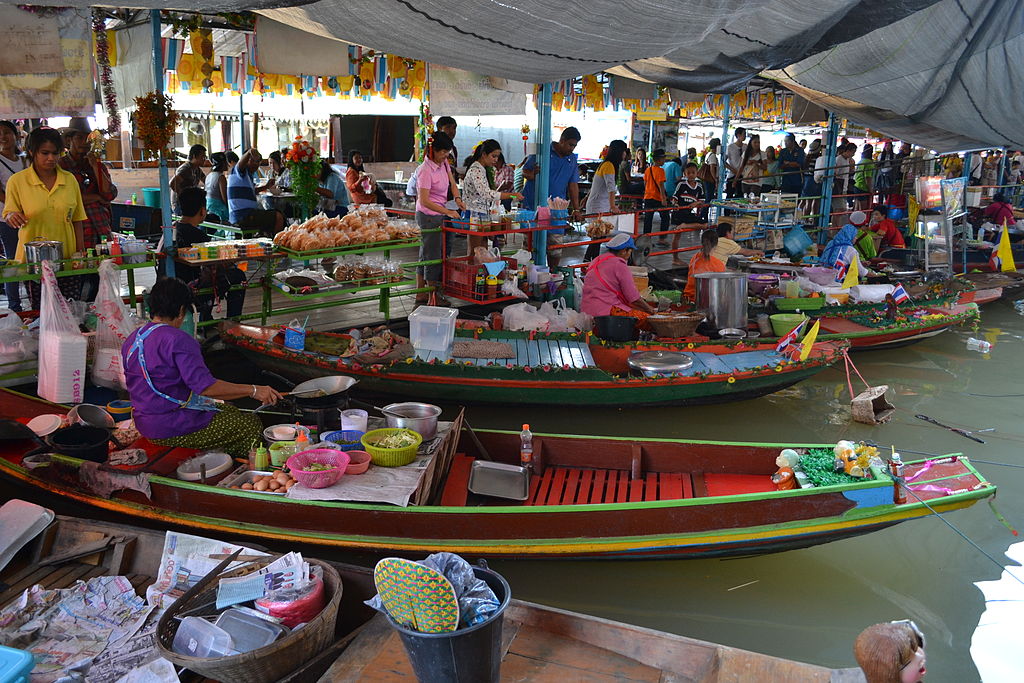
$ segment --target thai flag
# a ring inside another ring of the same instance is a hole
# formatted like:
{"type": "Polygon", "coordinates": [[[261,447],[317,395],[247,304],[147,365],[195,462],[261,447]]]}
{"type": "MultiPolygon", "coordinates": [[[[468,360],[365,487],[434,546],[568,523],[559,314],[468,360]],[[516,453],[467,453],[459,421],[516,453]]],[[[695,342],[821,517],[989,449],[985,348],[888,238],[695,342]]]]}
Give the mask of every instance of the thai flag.
{"type": "Polygon", "coordinates": [[[896,303],[900,304],[912,300],[908,294],[902,284],[898,284],[892,293],[892,294],[896,303]]]}
{"type": "Polygon", "coordinates": [[[796,326],[780,339],[780,340],[776,347],[776,352],[782,352],[791,344],[795,342],[801,333],[807,321],[807,317],[796,326]]]}
{"type": "Polygon", "coordinates": [[[843,282],[847,273],[848,269],[848,265],[840,259],[837,259],[836,263],[834,264],[834,268],[837,274],[836,275],[835,282],[843,282]]]}

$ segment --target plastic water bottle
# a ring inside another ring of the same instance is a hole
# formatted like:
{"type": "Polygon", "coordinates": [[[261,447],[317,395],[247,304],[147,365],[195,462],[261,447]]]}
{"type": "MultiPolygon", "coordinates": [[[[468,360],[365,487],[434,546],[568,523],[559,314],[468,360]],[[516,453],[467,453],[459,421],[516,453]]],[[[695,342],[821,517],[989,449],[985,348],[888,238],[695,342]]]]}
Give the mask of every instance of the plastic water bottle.
{"type": "Polygon", "coordinates": [[[137,193],[132,192],[130,199],[130,204],[135,205],[137,202],[137,193]]]}
{"type": "Polygon", "coordinates": [[[889,464],[889,469],[894,481],[894,491],[893,502],[898,505],[905,504],[907,500],[905,492],[903,488],[898,480],[902,480],[904,476],[904,466],[899,453],[894,452],[891,457],[889,464]]]}
{"type": "Polygon", "coordinates": [[[520,459],[521,466],[528,469],[532,469],[533,459],[533,436],[530,430],[529,424],[523,424],[520,436],[521,440],[520,459]]]}
{"type": "Polygon", "coordinates": [[[987,341],[977,339],[972,337],[967,339],[966,349],[976,351],[983,353],[987,353],[990,352],[992,348],[992,344],[987,341]]]}

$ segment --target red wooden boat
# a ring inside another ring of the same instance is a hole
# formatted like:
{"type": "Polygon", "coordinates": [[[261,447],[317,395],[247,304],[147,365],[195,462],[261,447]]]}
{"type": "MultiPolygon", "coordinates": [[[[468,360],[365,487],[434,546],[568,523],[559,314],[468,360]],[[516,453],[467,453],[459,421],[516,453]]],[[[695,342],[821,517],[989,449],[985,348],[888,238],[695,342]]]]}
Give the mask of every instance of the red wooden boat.
{"type": "MultiPolygon", "coordinates": [[[[911,483],[907,503],[893,504],[894,483],[885,472],[872,467],[872,478],[851,483],[778,491],[772,481],[780,448],[831,448],[831,445],[755,444],[655,439],[534,435],[535,470],[521,501],[482,496],[469,492],[469,480],[476,462],[490,458],[510,466],[519,462],[519,433],[477,430],[482,448],[462,434],[460,414],[436,454],[425,467],[411,505],[296,499],[294,487],[285,497],[174,479],[175,468],[194,451],[158,447],[140,439],[150,461],[136,469],[103,470],[118,478],[113,492],[105,495],[91,487],[82,460],[52,455],[49,464],[28,468],[21,458],[36,442],[6,440],[0,453],[0,474],[12,480],[37,503],[73,501],[145,523],[192,529],[201,534],[284,541],[376,552],[416,554],[444,550],[475,556],[542,558],[652,558],[742,555],[804,547],[877,530],[906,520],[969,506],[996,491],[962,456],[954,455],[929,462],[907,463],[906,474],[911,483]]],[[[2,416],[23,419],[61,410],[57,405],[0,389],[2,416]]]]}

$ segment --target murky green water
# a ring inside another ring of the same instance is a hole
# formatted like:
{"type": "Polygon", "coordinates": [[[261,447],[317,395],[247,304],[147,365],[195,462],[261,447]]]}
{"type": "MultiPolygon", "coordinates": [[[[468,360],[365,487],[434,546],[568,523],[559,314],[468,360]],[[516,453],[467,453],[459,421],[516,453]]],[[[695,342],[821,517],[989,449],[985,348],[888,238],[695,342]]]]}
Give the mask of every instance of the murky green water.
{"type": "MultiPolygon", "coordinates": [[[[835,667],[854,666],[852,643],[859,631],[872,623],[910,617],[928,634],[928,681],[975,681],[979,678],[969,654],[971,636],[985,605],[973,582],[999,578],[1000,570],[935,517],[908,522],[876,533],[803,550],[732,560],[565,562],[497,562],[493,566],[509,578],[517,597],[766,653],[835,667]]],[[[873,384],[887,383],[896,390],[897,416],[888,425],[873,427],[849,421],[849,400],[842,368],[829,370],[788,390],[753,401],[695,408],[591,409],[522,409],[510,420],[507,410],[475,407],[467,414],[477,427],[512,428],[527,420],[536,431],[781,442],[835,441],[840,438],[865,439],[931,453],[963,452],[980,459],[1023,465],[1024,397],[990,398],[970,394],[1024,395],[1020,358],[1024,321],[1006,301],[986,306],[978,334],[996,345],[988,356],[964,349],[971,330],[957,329],[906,348],[855,354],[854,359],[865,378],[873,384]],[[995,427],[997,431],[980,435],[984,445],[913,418],[917,412],[968,429],[995,427]]],[[[1015,539],[983,503],[945,517],[998,560],[1015,539]]],[[[977,468],[1000,488],[994,504],[1014,526],[1024,528],[1024,470],[978,463],[977,468]]]]}

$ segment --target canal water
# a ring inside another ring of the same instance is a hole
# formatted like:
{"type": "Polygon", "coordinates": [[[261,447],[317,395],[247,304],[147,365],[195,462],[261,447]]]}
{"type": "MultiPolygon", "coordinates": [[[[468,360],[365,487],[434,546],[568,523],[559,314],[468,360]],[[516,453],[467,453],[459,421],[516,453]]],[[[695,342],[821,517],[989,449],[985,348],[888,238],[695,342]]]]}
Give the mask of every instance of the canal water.
{"type": "MultiPolygon", "coordinates": [[[[936,517],[908,521],[872,534],[796,551],[736,559],[661,561],[500,561],[491,565],[510,579],[516,597],[751,650],[834,667],[855,666],[851,645],[859,632],[869,624],[910,617],[927,633],[928,681],[978,681],[968,647],[985,602],[973,582],[999,579],[1000,569],[936,517]]],[[[892,386],[897,413],[889,425],[871,426],[851,422],[845,371],[833,368],[777,394],[750,401],[702,407],[621,409],[571,408],[572,394],[567,394],[565,407],[515,409],[472,407],[467,414],[475,427],[517,429],[523,421],[539,432],[797,443],[866,440],[929,453],[961,452],[982,460],[1024,466],[1024,376],[1021,359],[1024,318],[1002,300],[984,307],[979,329],[958,328],[906,348],[854,354],[854,361],[868,382],[892,386]],[[985,445],[914,418],[919,413],[965,429],[996,429],[979,435],[985,445]],[[969,336],[987,339],[995,345],[988,355],[966,350],[969,336]]],[[[985,501],[945,515],[947,520],[1001,563],[1008,563],[1003,551],[1017,539],[996,518],[985,501]]],[[[1024,469],[978,463],[977,469],[1000,489],[993,504],[1015,527],[1024,529],[1024,469]]]]}

